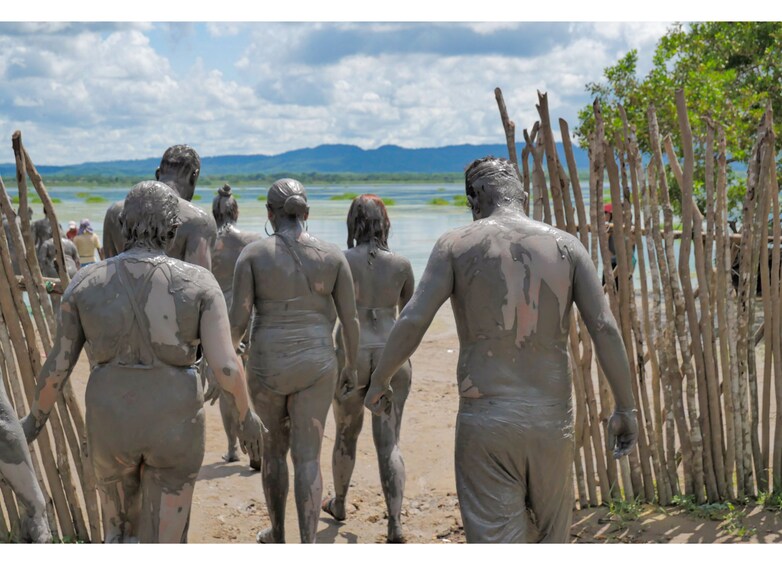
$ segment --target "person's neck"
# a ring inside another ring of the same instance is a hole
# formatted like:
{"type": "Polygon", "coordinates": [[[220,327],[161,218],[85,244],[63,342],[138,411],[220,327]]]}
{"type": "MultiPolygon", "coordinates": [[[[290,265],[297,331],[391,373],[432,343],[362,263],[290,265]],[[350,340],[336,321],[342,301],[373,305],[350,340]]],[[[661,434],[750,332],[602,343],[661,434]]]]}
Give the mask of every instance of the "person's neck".
{"type": "Polygon", "coordinates": [[[520,203],[514,202],[495,205],[484,217],[518,216],[522,216],[526,217],[523,207],[520,203]]]}
{"type": "Polygon", "coordinates": [[[185,198],[181,195],[185,194],[184,186],[182,186],[177,177],[173,176],[161,176],[159,182],[170,188],[175,195],[181,198],[185,198]]]}
{"type": "Polygon", "coordinates": [[[276,220],[275,233],[298,236],[303,230],[303,222],[296,218],[283,217],[276,220]]]}

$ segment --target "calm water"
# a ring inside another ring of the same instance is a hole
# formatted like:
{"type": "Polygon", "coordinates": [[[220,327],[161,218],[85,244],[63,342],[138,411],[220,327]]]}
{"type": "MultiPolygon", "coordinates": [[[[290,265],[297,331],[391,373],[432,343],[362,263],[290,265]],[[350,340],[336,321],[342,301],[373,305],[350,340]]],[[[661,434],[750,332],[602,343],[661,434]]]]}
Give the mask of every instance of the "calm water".
{"type": "MultiPolygon", "coordinates": [[[[320,238],[335,243],[341,248],[346,248],[347,231],[345,221],[351,200],[331,200],[331,197],[351,193],[374,193],[394,200],[395,204],[387,207],[392,224],[389,245],[392,250],[405,256],[411,261],[417,280],[421,276],[432,248],[438,237],[448,230],[471,222],[471,216],[466,206],[453,204],[453,197],[464,194],[463,183],[421,185],[401,184],[334,186],[307,186],[310,208],[309,231],[320,238]],[[447,206],[426,204],[436,197],[448,201],[447,206]]],[[[114,201],[123,200],[128,188],[108,188],[54,187],[49,189],[50,196],[62,200],[55,205],[59,222],[65,227],[70,220],[78,222],[83,218],[90,218],[98,236],[102,238],[102,224],[106,209],[114,201]],[[94,203],[84,202],[87,196],[106,198],[106,202],[94,203]]],[[[266,195],[268,187],[239,187],[233,189],[240,207],[239,229],[263,234],[266,221],[265,202],[257,200],[259,195],[266,195]]],[[[193,203],[211,214],[211,201],[216,193],[216,189],[198,189],[193,203]]],[[[34,220],[43,216],[41,204],[33,204],[34,220]]]]}
{"type": "MultiPolygon", "coordinates": [[[[464,194],[464,185],[460,183],[447,184],[404,184],[307,186],[307,192],[311,211],[307,227],[312,234],[346,249],[347,230],[345,221],[351,200],[332,200],[331,197],[352,193],[373,193],[396,202],[387,208],[392,225],[389,241],[390,249],[410,259],[417,281],[421,277],[430,253],[437,239],[448,230],[472,222],[467,206],[454,204],[454,197],[464,194]],[[432,199],[444,199],[448,205],[430,205],[432,199]]],[[[127,188],[54,187],[49,189],[50,196],[62,200],[55,205],[59,222],[65,227],[70,220],[78,222],[83,218],[90,218],[98,236],[102,238],[102,224],[106,209],[112,202],[122,200],[127,192],[127,188]],[[106,202],[92,203],[84,202],[88,196],[105,198],[106,202]]],[[[265,202],[257,200],[259,196],[266,195],[268,187],[239,187],[232,189],[240,207],[239,229],[263,234],[266,221],[265,202]]],[[[199,188],[193,202],[211,215],[211,203],[217,188],[199,188]]],[[[34,219],[42,217],[41,204],[33,204],[34,219]]],[[[588,188],[584,188],[585,206],[589,206],[588,188]]],[[[638,269],[634,274],[638,285],[638,269]]],[[[690,262],[694,272],[694,260],[690,262]]]]}

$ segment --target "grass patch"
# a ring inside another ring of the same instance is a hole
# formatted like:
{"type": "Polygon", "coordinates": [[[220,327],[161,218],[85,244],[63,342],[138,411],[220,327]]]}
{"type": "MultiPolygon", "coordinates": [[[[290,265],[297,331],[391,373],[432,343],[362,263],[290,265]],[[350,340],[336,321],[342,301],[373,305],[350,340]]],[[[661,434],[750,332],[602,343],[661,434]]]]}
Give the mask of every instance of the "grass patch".
{"type": "Polygon", "coordinates": [[[382,198],[384,205],[388,206],[392,206],[396,204],[396,202],[394,199],[390,198],[382,198]]]}
{"type": "Polygon", "coordinates": [[[639,518],[642,511],[642,506],[638,498],[630,501],[619,499],[612,499],[609,501],[608,510],[609,515],[616,520],[621,527],[625,526],[627,522],[635,521],[639,518]]]}
{"type": "Polygon", "coordinates": [[[329,199],[335,201],[346,200],[351,200],[355,199],[358,195],[357,193],[350,192],[346,192],[338,195],[332,195],[329,199]]]}
{"type": "Polygon", "coordinates": [[[435,197],[428,202],[429,205],[440,206],[445,206],[449,205],[449,203],[446,199],[438,197],[435,197]]]}
{"type": "MultiPolygon", "coordinates": [[[[694,496],[687,496],[675,495],[672,500],[673,504],[697,518],[721,522],[718,527],[722,531],[730,535],[743,538],[750,537],[756,534],[756,528],[747,527],[742,520],[748,515],[749,508],[740,508],[729,502],[722,502],[702,504],[696,504],[694,496]]],[[[775,503],[780,502],[778,497],[775,503]]],[[[760,503],[760,496],[758,502],[760,503]]]]}
{"type": "Polygon", "coordinates": [[[259,195],[257,198],[258,201],[265,201],[267,200],[267,196],[265,195],[259,195]]]}
{"type": "Polygon", "coordinates": [[[194,194],[192,197],[191,201],[199,201],[203,199],[202,195],[198,194],[194,194]]]}
{"type": "Polygon", "coordinates": [[[453,205],[456,206],[467,206],[468,204],[467,196],[465,195],[455,195],[453,198],[453,205]]]}
{"type": "Polygon", "coordinates": [[[85,199],[85,198],[89,198],[91,195],[91,193],[81,191],[83,192],[78,192],[74,195],[78,198],[85,199]]]}
{"type": "Polygon", "coordinates": [[[89,204],[98,203],[103,203],[108,201],[105,197],[97,195],[93,196],[90,196],[84,199],[84,202],[89,204]]]}
{"type": "Polygon", "coordinates": [[[770,493],[762,491],[758,493],[757,504],[770,511],[778,511],[782,510],[782,493],[770,493]]]}

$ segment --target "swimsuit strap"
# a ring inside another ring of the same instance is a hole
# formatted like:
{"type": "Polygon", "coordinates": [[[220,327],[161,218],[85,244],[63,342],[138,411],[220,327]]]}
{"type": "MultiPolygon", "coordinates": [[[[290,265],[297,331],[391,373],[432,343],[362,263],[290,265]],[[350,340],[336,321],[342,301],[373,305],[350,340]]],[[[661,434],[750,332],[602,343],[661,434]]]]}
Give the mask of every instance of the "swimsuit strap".
{"type": "Polygon", "coordinates": [[[305,279],[308,287],[310,291],[310,294],[314,294],[309,276],[307,274],[299,255],[285,236],[275,231],[272,235],[278,237],[284,244],[289,253],[292,257],[297,265],[297,269],[301,272],[305,279]]]}
{"type": "MultiPolygon", "coordinates": [[[[131,291],[131,287],[126,269],[123,261],[115,261],[116,269],[122,283],[122,287],[131,305],[134,315],[134,320],[137,324],[142,341],[142,345],[152,360],[153,365],[158,365],[158,360],[151,343],[149,335],[141,323],[145,321],[149,327],[149,320],[143,313],[137,301],[135,294],[131,291]]],[[[141,287],[142,291],[146,288],[153,274],[157,270],[161,263],[152,266],[154,267],[143,277],[141,287]]]]}

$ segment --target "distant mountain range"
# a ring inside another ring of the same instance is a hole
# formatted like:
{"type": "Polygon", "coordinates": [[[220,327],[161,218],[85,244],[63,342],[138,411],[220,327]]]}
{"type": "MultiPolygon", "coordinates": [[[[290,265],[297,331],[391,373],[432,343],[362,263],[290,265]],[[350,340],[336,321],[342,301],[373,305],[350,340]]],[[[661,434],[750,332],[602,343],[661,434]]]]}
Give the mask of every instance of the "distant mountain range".
{"type": "MultiPolygon", "coordinates": [[[[203,157],[201,176],[241,175],[285,173],[361,173],[368,174],[399,173],[461,173],[472,160],[488,155],[507,157],[507,146],[499,145],[458,145],[435,148],[410,149],[388,144],[375,149],[365,150],[353,145],[326,145],[290,151],[276,155],[230,155],[203,157]]],[[[37,168],[42,175],[70,176],[79,177],[90,176],[151,178],[159,163],[159,157],[136,160],[89,162],[75,165],[55,166],[44,166],[45,156],[37,156],[39,161],[37,168]]],[[[578,169],[585,170],[589,167],[587,152],[574,146],[574,155],[578,169]]],[[[0,164],[0,175],[12,179],[15,175],[15,166],[11,164],[0,164]]],[[[557,144],[560,155],[564,156],[561,144],[557,144]]]]}

